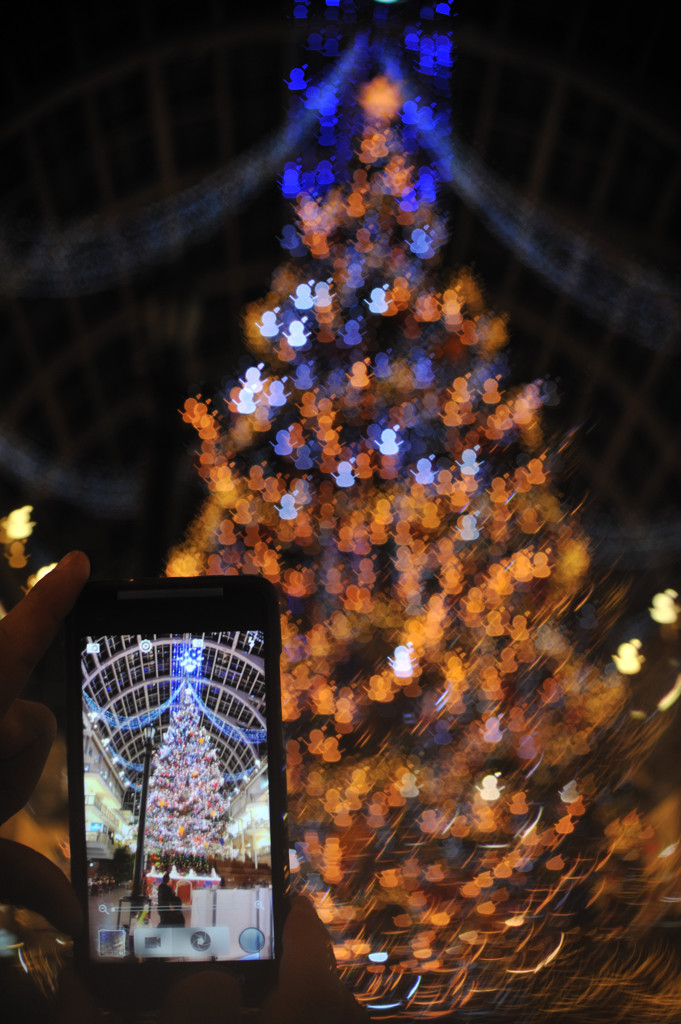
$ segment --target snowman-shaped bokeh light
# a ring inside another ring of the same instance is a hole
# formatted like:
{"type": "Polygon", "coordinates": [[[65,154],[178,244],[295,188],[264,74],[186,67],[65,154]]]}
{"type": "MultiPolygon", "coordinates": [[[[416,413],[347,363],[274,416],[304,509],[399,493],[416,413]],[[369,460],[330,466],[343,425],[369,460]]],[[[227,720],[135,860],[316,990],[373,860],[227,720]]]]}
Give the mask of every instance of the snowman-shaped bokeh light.
{"type": "Polygon", "coordinates": [[[398,437],[399,426],[394,427],[384,428],[381,432],[380,439],[378,443],[378,448],[382,455],[391,456],[398,455],[402,442],[398,437]]]}
{"type": "Polygon", "coordinates": [[[355,474],[353,468],[352,463],[348,461],[341,461],[338,466],[337,472],[332,474],[337,486],[345,488],[351,487],[355,482],[355,474]]]}
{"type": "Polygon", "coordinates": [[[462,454],[461,460],[459,465],[462,475],[467,476],[476,476],[481,467],[477,459],[477,454],[480,447],[476,445],[474,448],[465,449],[462,454]]]}
{"type": "Polygon", "coordinates": [[[679,616],[678,593],[672,589],[668,589],[653,596],[649,613],[652,620],[662,625],[672,625],[677,622],[679,616]]]}
{"type": "Polygon", "coordinates": [[[261,321],[255,324],[263,337],[268,338],[276,337],[279,331],[279,324],[277,319],[277,315],[280,310],[278,306],[272,311],[265,311],[262,315],[261,321]]]}
{"type": "Polygon", "coordinates": [[[430,455],[429,458],[423,458],[418,460],[416,466],[416,470],[411,470],[416,482],[425,485],[433,483],[435,476],[432,466],[434,456],[430,455]]]}
{"type": "Polygon", "coordinates": [[[412,642],[405,645],[398,645],[395,649],[392,657],[387,658],[393,672],[397,678],[410,678],[414,675],[415,661],[414,650],[412,642]]]}
{"type": "Polygon", "coordinates": [[[296,500],[294,494],[284,494],[281,499],[281,501],[277,508],[279,515],[282,520],[295,520],[298,515],[298,510],[296,504],[296,500]]]}
{"type": "Polygon", "coordinates": [[[293,320],[289,325],[288,332],[285,336],[288,343],[294,350],[305,346],[309,336],[309,332],[305,326],[307,318],[303,317],[299,320],[293,320]]]}
{"type": "Polygon", "coordinates": [[[493,774],[488,774],[484,776],[481,782],[477,787],[481,799],[487,802],[493,802],[499,799],[501,795],[501,791],[504,787],[499,783],[500,771],[493,774]]]}
{"type": "Polygon", "coordinates": [[[293,301],[295,307],[299,310],[309,310],[313,308],[314,302],[312,294],[312,288],[315,283],[313,279],[306,283],[302,283],[297,287],[293,301]]]}
{"type": "Polygon", "coordinates": [[[618,671],[624,675],[633,675],[639,673],[645,659],[641,652],[642,644],[639,639],[633,639],[619,645],[616,654],[612,654],[612,659],[618,671]]]}

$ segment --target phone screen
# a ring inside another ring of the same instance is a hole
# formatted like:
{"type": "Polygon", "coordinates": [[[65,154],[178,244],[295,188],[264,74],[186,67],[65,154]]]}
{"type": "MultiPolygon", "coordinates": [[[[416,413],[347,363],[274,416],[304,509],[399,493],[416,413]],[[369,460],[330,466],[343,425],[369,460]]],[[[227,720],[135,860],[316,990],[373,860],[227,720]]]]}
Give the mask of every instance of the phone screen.
{"type": "Polygon", "coordinates": [[[138,961],[268,960],[274,958],[272,843],[268,765],[265,659],[265,635],[260,629],[235,631],[80,635],[83,729],[83,791],[90,959],[97,961],[138,961]]]}

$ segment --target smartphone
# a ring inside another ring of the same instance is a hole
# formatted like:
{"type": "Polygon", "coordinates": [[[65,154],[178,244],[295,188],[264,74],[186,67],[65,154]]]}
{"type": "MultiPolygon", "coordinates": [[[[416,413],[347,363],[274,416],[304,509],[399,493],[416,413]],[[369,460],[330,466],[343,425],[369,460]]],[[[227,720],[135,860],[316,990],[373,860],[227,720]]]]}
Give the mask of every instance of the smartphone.
{"type": "Polygon", "coordinates": [[[247,1005],[255,1005],[276,980],[288,881],[288,856],[285,831],[285,784],[279,675],[281,643],[278,597],[268,581],[249,575],[136,581],[89,581],[67,621],[69,734],[68,738],[72,881],[81,899],[88,926],[73,948],[76,964],[103,1007],[152,1007],[182,973],[208,967],[230,971],[239,978],[247,1005]]]}

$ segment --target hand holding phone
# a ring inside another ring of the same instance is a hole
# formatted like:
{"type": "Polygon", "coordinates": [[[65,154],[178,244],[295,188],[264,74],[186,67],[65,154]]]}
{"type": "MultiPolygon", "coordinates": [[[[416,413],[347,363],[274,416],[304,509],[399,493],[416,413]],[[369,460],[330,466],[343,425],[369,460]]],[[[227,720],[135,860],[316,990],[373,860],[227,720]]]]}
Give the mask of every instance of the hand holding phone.
{"type": "MultiPolygon", "coordinates": [[[[71,552],[0,621],[0,824],[22,808],[28,800],[43,769],[56,729],[54,715],[44,706],[20,697],[32,671],[53,640],[61,621],[70,609],[89,574],[89,561],[82,552],[71,552]]],[[[82,925],[80,906],[66,877],[53,863],[35,851],[6,838],[0,841],[0,902],[23,906],[43,915],[58,929],[73,935],[82,925]]]]}
{"type": "MultiPolygon", "coordinates": [[[[242,1024],[246,1018],[260,1024],[368,1024],[368,1015],[339,979],[328,933],[309,901],[303,897],[294,897],[284,926],[282,959],[278,984],[256,1016],[249,1014],[244,1019],[242,993],[234,977],[224,973],[198,971],[172,984],[161,1000],[156,1020],[160,1024],[242,1024]]],[[[90,994],[74,975],[65,978],[61,989],[56,1024],[101,1024],[103,1018],[90,994]]]]}
{"type": "MultiPolygon", "coordinates": [[[[89,562],[82,552],[73,552],[0,622],[0,747],[0,788],[5,816],[25,804],[44,763],[54,729],[54,718],[46,708],[17,698],[36,663],[52,641],[60,623],[70,609],[89,573],[89,562]]],[[[284,927],[283,949],[279,984],[257,1018],[259,1024],[286,1024],[313,1019],[334,1019],[349,1024],[366,1020],[365,1013],[338,980],[328,935],[310,903],[302,898],[295,898],[284,927]]],[[[78,900],[66,877],[48,860],[26,847],[5,840],[0,842],[0,900],[24,906],[43,915],[59,929],[73,936],[82,930],[83,920],[78,900]]],[[[188,1024],[199,1018],[205,1024],[232,1024],[239,1020],[242,1003],[241,990],[233,977],[202,972],[181,979],[168,987],[161,1001],[159,1024],[188,1024]]],[[[55,1018],[60,1024],[95,1024],[103,1019],[93,995],[71,971],[61,979],[55,1018]]],[[[135,994],[147,979],[138,974],[135,994]]]]}
{"type": "Polygon", "coordinates": [[[77,961],[105,1005],[115,1005],[130,984],[142,988],[151,1005],[179,974],[206,962],[235,974],[249,1002],[258,1002],[275,981],[280,953],[288,859],[283,828],[285,801],[278,668],[280,646],[277,592],[259,577],[226,577],[88,583],[69,618],[69,758],[72,876],[87,918],[86,937],[76,945],[77,961]]]}

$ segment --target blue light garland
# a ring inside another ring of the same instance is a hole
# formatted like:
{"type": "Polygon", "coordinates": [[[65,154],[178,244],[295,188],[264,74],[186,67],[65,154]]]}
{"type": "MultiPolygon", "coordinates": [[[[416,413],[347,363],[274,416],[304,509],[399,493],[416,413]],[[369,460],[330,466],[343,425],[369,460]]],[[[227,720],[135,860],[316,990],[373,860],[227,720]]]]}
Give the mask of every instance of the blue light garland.
{"type": "Polygon", "coordinates": [[[174,694],[165,702],[143,714],[128,717],[120,716],[111,711],[101,708],[94,699],[85,691],[83,694],[85,702],[90,710],[100,720],[105,722],[111,729],[123,732],[130,731],[141,731],[146,726],[158,720],[161,714],[169,708],[175,698],[174,694]]]}
{"type": "MultiPolygon", "coordinates": [[[[202,676],[204,644],[196,639],[188,643],[184,641],[174,643],[172,649],[171,672],[171,694],[168,700],[142,714],[131,716],[121,716],[112,711],[101,708],[90,694],[84,692],[83,696],[88,709],[97,719],[105,722],[112,731],[127,732],[139,732],[162,716],[165,711],[170,710],[171,714],[185,688],[201,714],[221,736],[234,742],[246,745],[258,745],[266,742],[266,729],[238,727],[226,722],[223,717],[211,710],[199,695],[198,686],[211,684],[202,676]]],[[[126,770],[138,773],[144,769],[142,764],[125,759],[114,750],[109,751],[114,760],[126,770]]],[[[249,776],[252,769],[242,772],[225,775],[225,781],[239,781],[249,776]]],[[[127,780],[133,788],[140,788],[127,780]]]]}

